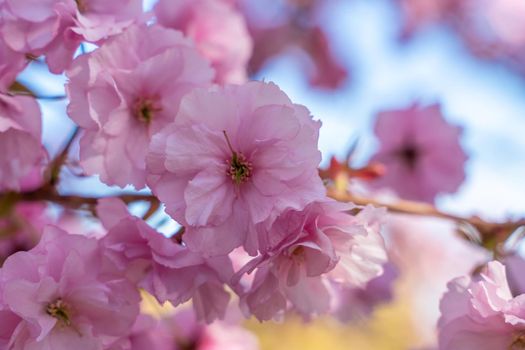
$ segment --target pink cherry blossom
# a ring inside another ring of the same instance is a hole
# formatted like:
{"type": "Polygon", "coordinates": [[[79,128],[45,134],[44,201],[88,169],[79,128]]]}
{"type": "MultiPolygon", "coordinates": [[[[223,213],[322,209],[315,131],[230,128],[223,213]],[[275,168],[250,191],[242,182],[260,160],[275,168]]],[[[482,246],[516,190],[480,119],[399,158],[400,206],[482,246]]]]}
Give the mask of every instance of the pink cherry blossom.
{"type": "Polygon", "coordinates": [[[174,2],[170,0],[160,0],[155,7],[155,12],[159,24],[183,31],[185,35],[194,40],[198,49],[202,55],[209,59],[217,73],[216,81],[220,83],[243,83],[247,81],[246,66],[252,52],[252,40],[247,30],[244,18],[234,7],[222,0],[181,0],[174,2]]]}
{"type": "MultiPolygon", "coordinates": [[[[262,234],[266,253],[255,258],[239,271],[233,281],[238,281],[242,274],[256,270],[254,280],[250,286],[239,287],[241,296],[241,306],[246,313],[255,315],[260,321],[274,318],[290,308],[307,318],[313,315],[329,312],[331,305],[332,283],[355,287],[360,287],[383,272],[382,267],[386,260],[384,244],[376,229],[360,222],[360,218],[345,213],[351,206],[327,200],[323,202],[314,202],[302,211],[289,210],[280,216],[266,233],[262,234]]],[[[364,216],[369,215],[370,208],[364,208],[364,216]]]]}
{"type": "Polygon", "coordinates": [[[0,7],[0,12],[3,20],[0,26],[0,32],[7,44],[15,51],[36,56],[45,55],[51,72],[59,73],[68,68],[71,63],[74,54],[82,41],[97,42],[119,33],[125,28],[135,22],[142,21],[142,0],[119,0],[115,1],[95,0],[47,0],[43,1],[27,0],[4,0],[0,7]]]}
{"type": "Polygon", "coordinates": [[[424,107],[414,105],[407,109],[382,112],[378,115],[374,131],[380,143],[379,149],[371,160],[386,165],[386,174],[373,183],[378,187],[388,187],[395,190],[402,198],[432,202],[439,193],[454,193],[464,181],[465,177],[464,167],[467,156],[460,143],[461,128],[451,125],[444,119],[439,105],[424,107]]]}
{"type": "Polygon", "coordinates": [[[184,239],[189,248],[213,255],[225,254],[242,245],[253,256],[258,248],[254,225],[267,220],[271,221],[287,208],[300,210],[313,200],[324,198],[325,190],[317,171],[321,155],[317,148],[319,123],[312,120],[307,109],[299,105],[292,104],[288,98],[276,85],[270,83],[253,82],[240,86],[228,86],[206,90],[196,89],[183,98],[180,109],[175,122],[153,138],[148,158],[149,184],[153,191],[166,206],[167,212],[176,220],[188,227],[184,239]]]}
{"type": "Polygon", "coordinates": [[[72,68],[67,73],[70,80],[66,87],[70,102],[68,109],[69,116],[84,129],[84,134],[80,142],[80,162],[86,173],[90,175],[98,174],[104,183],[123,187],[132,183],[137,189],[145,186],[145,158],[152,135],[165,128],[175,118],[181,97],[194,87],[208,85],[211,81],[213,73],[205,59],[201,57],[188,40],[179,32],[157,26],[136,25],[131,27],[122,34],[110,40],[94,52],[78,58],[72,68]]]}
{"type": "Polygon", "coordinates": [[[219,257],[206,259],[198,254],[191,252],[185,247],[163,236],[151,228],[141,220],[128,214],[117,222],[116,218],[123,213],[123,202],[108,199],[100,201],[98,211],[112,209],[106,217],[119,213],[109,222],[102,216],[106,226],[109,230],[106,236],[102,239],[101,243],[106,249],[106,258],[120,270],[125,271],[128,277],[157,298],[161,302],[169,301],[176,306],[191,299],[198,318],[210,322],[215,319],[223,317],[230,298],[229,294],[224,290],[224,282],[229,280],[233,273],[229,257],[219,257]]]}
{"type": "MultiPolygon", "coordinates": [[[[9,257],[0,271],[0,290],[3,301],[3,309],[12,314],[0,313],[0,317],[12,319],[14,314],[19,317],[20,321],[11,335],[8,349],[64,349],[68,348],[89,349],[104,349],[105,345],[126,334],[133,323],[138,313],[140,297],[137,290],[128,280],[114,274],[110,274],[101,264],[102,253],[96,240],[77,235],[71,235],[55,227],[48,226],[39,244],[30,252],[19,252],[9,257]]],[[[3,318],[0,323],[4,324],[3,318]]]]}
{"type": "Polygon", "coordinates": [[[440,306],[442,315],[439,321],[439,349],[469,350],[474,349],[484,350],[521,349],[525,348],[525,338],[524,295],[513,296],[509,289],[504,265],[496,261],[489,263],[485,269],[478,278],[460,277],[455,279],[449,283],[448,290],[442,298],[440,306]]]}
{"type": "Polygon", "coordinates": [[[25,188],[29,180],[41,176],[45,164],[47,160],[47,154],[41,142],[41,132],[42,124],[40,110],[38,104],[33,98],[25,96],[11,96],[7,94],[0,93],[0,148],[2,151],[0,155],[0,190],[19,190],[25,188]]]}

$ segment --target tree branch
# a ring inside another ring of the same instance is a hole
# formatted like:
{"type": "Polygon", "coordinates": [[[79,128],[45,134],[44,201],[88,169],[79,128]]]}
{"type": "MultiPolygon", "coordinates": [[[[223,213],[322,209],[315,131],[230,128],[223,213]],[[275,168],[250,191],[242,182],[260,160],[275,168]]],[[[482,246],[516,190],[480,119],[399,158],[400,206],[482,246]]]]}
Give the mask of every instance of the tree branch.
{"type": "Polygon", "coordinates": [[[411,215],[433,217],[453,221],[459,224],[466,223],[472,226],[478,230],[484,243],[490,241],[490,245],[500,243],[510,236],[515,231],[519,228],[525,226],[525,219],[502,222],[492,222],[486,221],[477,216],[465,217],[443,212],[431,205],[426,203],[403,200],[398,200],[393,203],[389,203],[370,198],[348,193],[333,192],[330,196],[340,201],[348,202],[352,202],[358,205],[372,205],[378,207],[384,207],[390,212],[411,215]]]}
{"type": "Polygon", "coordinates": [[[55,192],[47,190],[44,188],[32,192],[20,193],[15,193],[13,192],[0,194],[0,199],[7,198],[17,201],[24,201],[28,202],[41,201],[46,201],[62,205],[62,206],[76,209],[85,206],[95,206],[99,199],[108,198],[118,198],[127,204],[140,201],[145,201],[150,202],[153,206],[157,207],[160,205],[160,201],[153,195],[138,194],[130,193],[132,194],[123,194],[114,196],[100,197],[89,197],[73,195],[61,195],[55,192]]]}
{"type": "Polygon", "coordinates": [[[80,130],[78,126],[76,126],[73,132],[59,154],[58,154],[50,164],[48,168],[49,184],[51,187],[55,187],[59,180],[60,174],[61,169],[67,159],[71,146],[76,138],[80,130]]]}

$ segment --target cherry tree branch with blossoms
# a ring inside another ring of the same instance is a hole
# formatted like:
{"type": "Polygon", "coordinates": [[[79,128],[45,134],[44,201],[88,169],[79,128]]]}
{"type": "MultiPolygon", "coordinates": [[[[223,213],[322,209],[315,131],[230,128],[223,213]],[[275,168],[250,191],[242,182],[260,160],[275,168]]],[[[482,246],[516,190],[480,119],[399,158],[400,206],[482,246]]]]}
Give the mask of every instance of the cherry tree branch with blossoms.
{"type": "Polygon", "coordinates": [[[330,90],[340,87],[350,75],[333,54],[329,37],[319,22],[322,1],[285,1],[282,22],[270,24],[255,20],[249,0],[158,0],[151,11],[144,12],[142,0],[0,0],[0,295],[0,349],[107,350],[258,348],[257,339],[240,325],[244,319],[253,317],[261,322],[285,319],[295,314],[306,321],[328,314],[346,323],[371,316],[375,307],[392,299],[404,258],[395,248],[419,239],[416,233],[405,240],[395,229],[397,214],[436,218],[455,223],[459,231],[482,252],[460,263],[463,276],[451,280],[443,294],[437,347],[447,350],[525,348],[523,301],[525,289],[506,267],[506,243],[525,223],[525,219],[494,223],[476,216],[464,217],[442,211],[434,205],[437,195],[455,193],[466,179],[465,164],[469,157],[460,141],[463,129],[448,122],[439,103],[425,105],[415,102],[404,108],[382,111],[375,117],[374,132],[380,146],[365,166],[358,168],[342,163],[333,158],[328,168],[320,170],[319,134],[323,123],[305,106],[295,103],[276,83],[249,79],[270,58],[294,46],[304,54],[310,84],[330,90]],[[43,101],[64,101],[66,116],[76,125],[64,144],[52,158],[43,136],[43,101]],[[65,74],[64,95],[36,94],[20,82],[20,74],[36,64],[50,74],[65,74]],[[73,170],[69,177],[98,179],[101,186],[120,188],[116,194],[96,195],[69,194],[83,186],[65,184],[66,169],[73,170]],[[153,221],[159,216],[179,230],[166,236],[153,221]],[[142,217],[133,215],[133,204],[148,204],[142,217]],[[147,308],[152,301],[158,310],[177,308],[162,315],[147,308]]]}

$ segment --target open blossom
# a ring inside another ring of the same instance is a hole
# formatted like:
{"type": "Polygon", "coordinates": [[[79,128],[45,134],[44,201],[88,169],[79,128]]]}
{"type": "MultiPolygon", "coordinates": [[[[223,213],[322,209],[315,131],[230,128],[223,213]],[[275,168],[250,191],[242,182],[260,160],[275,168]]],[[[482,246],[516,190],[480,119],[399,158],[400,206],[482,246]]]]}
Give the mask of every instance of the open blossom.
{"type": "Polygon", "coordinates": [[[496,261],[489,263],[479,277],[475,278],[463,277],[457,278],[449,283],[448,290],[442,298],[440,306],[442,315],[439,321],[439,350],[469,350],[473,349],[486,350],[500,350],[507,349],[516,350],[525,348],[525,323],[524,310],[525,294],[513,296],[510,291],[508,284],[504,265],[496,261]]]}
{"type": "Polygon", "coordinates": [[[159,24],[169,28],[173,28],[183,31],[185,35],[193,39],[200,53],[210,60],[217,74],[216,81],[220,83],[243,83],[247,80],[246,67],[252,52],[252,41],[247,29],[243,16],[233,6],[222,0],[181,0],[177,1],[167,0],[160,0],[155,7],[155,13],[159,24]]]}
{"type": "Polygon", "coordinates": [[[386,174],[375,181],[374,185],[381,187],[388,187],[396,191],[402,198],[432,202],[439,193],[452,193],[456,191],[465,179],[464,167],[467,156],[461,146],[460,141],[461,128],[448,124],[441,112],[440,106],[436,104],[426,107],[414,105],[407,109],[382,112],[378,115],[374,130],[381,146],[371,160],[384,164],[386,168],[386,174]]]}
{"type": "Polygon", "coordinates": [[[40,110],[37,103],[33,98],[25,96],[11,96],[7,94],[0,93],[0,150],[2,150],[0,157],[0,191],[4,190],[19,190],[24,189],[29,182],[33,182],[35,177],[40,177],[47,159],[47,154],[41,142],[42,125],[40,110]]]}
{"type": "Polygon", "coordinates": [[[319,123],[312,120],[307,109],[299,105],[292,104],[286,95],[275,85],[270,83],[251,82],[241,86],[227,86],[210,90],[197,89],[184,97],[175,122],[153,138],[148,159],[148,183],[153,191],[166,206],[166,211],[176,220],[188,227],[184,239],[189,248],[213,255],[225,254],[242,245],[253,256],[257,249],[257,236],[254,232],[254,225],[267,220],[272,220],[288,208],[300,210],[313,200],[324,198],[325,190],[317,171],[321,155],[317,148],[319,123]]]}
{"type": "Polygon", "coordinates": [[[125,208],[123,203],[116,200],[101,200],[98,209],[99,214],[107,210],[107,214],[101,214],[104,225],[109,229],[107,234],[100,243],[106,248],[106,258],[120,270],[125,272],[129,278],[156,297],[162,303],[169,301],[176,306],[191,299],[198,318],[210,322],[217,318],[223,318],[230,298],[224,287],[224,282],[229,280],[233,273],[231,262],[227,256],[206,259],[198,254],[162,235],[151,228],[143,221],[124,212],[125,208]]]}
{"type": "Polygon", "coordinates": [[[97,43],[108,37],[119,33],[134,22],[141,21],[143,16],[142,7],[142,0],[51,0],[45,1],[23,0],[3,0],[0,4],[0,34],[9,46],[15,51],[36,56],[45,55],[50,70],[55,73],[59,73],[68,68],[71,63],[74,54],[82,41],[97,43]]]}
{"type": "Polygon", "coordinates": [[[163,129],[174,120],[178,110],[181,97],[194,87],[208,85],[213,77],[213,72],[204,58],[200,56],[189,40],[185,39],[180,32],[156,26],[135,25],[131,27],[122,34],[110,40],[94,52],[78,58],[72,68],[67,73],[70,80],[66,87],[69,98],[68,115],[85,131],[80,143],[80,164],[88,175],[98,174],[104,183],[123,187],[132,183],[137,189],[145,186],[145,158],[152,135],[163,129]]]}
{"type": "MultiPolygon", "coordinates": [[[[259,320],[267,320],[278,316],[289,309],[295,310],[307,318],[313,315],[330,312],[333,283],[349,287],[362,287],[370,280],[383,272],[382,267],[386,260],[386,254],[383,241],[377,230],[360,221],[361,219],[344,212],[352,207],[329,200],[322,202],[314,202],[302,211],[289,210],[278,218],[264,236],[266,252],[245,265],[237,274],[234,284],[243,273],[256,271],[254,279],[250,286],[236,286],[241,295],[241,306],[246,313],[255,315],[259,320]]],[[[365,216],[375,209],[364,208],[365,216]]]]}
{"type": "Polygon", "coordinates": [[[19,252],[8,258],[0,271],[0,291],[2,304],[0,310],[0,324],[11,324],[18,317],[18,323],[9,338],[9,349],[69,349],[73,348],[91,350],[105,349],[105,345],[127,334],[138,313],[140,298],[135,286],[121,276],[109,273],[101,264],[102,253],[96,240],[77,235],[71,235],[57,228],[48,226],[40,243],[30,252],[19,252]]]}

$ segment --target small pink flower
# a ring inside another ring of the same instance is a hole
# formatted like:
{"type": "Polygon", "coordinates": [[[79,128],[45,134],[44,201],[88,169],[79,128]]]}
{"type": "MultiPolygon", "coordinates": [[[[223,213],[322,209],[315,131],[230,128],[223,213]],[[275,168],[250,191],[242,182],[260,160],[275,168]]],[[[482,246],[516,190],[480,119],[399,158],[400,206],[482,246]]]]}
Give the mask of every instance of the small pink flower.
{"type": "MultiPolygon", "coordinates": [[[[278,218],[267,232],[261,234],[266,253],[255,258],[238,272],[233,282],[237,282],[244,273],[256,270],[255,277],[252,284],[244,292],[242,287],[235,287],[240,291],[242,309],[249,314],[254,314],[260,321],[274,318],[290,308],[300,313],[305,317],[330,311],[332,288],[335,283],[349,287],[360,287],[383,272],[382,267],[386,260],[384,244],[378,232],[361,222],[360,219],[346,213],[352,206],[327,200],[323,202],[314,202],[302,211],[289,210],[278,218]]],[[[365,208],[365,216],[372,209],[365,208]]]]}
{"type": "Polygon", "coordinates": [[[153,191],[166,206],[166,210],[173,218],[187,226],[184,238],[189,248],[211,255],[225,254],[242,245],[253,256],[257,249],[257,239],[253,226],[267,220],[271,221],[286,209],[291,208],[300,210],[313,200],[324,198],[325,190],[317,171],[321,153],[317,149],[319,122],[313,121],[306,108],[291,103],[287,96],[274,84],[252,82],[241,86],[227,86],[210,90],[196,89],[183,98],[176,121],[154,137],[148,157],[148,183],[153,191]]]}
{"type": "Polygon", "coordinates": [[[0,24],[0,32],[7,44],[15,51],[36,56],[45,55],[50,69],[53,73],[60,73],[70,66],[74,54],[82,41],[86,41],[96,43],[110,36],[120,33],[125,28],[135,22],[142,21],[142,0],[115,0],[111,1],[99,0],[47,0],[43,1],[27,0],[4,0],[0,7],[0,13],[3,20],[0,24]]]}
{"type": "Polygon", "coordinates": [[[110,40],[94,52],[78,58],[72,68],[67,73],[70,80],[66,87],[70,102],[68,109],[69,116],[85,130],[80,143],[80,162],[86,173],[90,175],[98,174],[104,183],[123,187],[130,183],[137,188],[144,188],[146,175],[145,170],[145,158],[152,135],[162,130],[176,117],[181,97],[194,87],[208,85],[214,74],[206,62],[180,32],[156,26],[131,26],[122,34],[110,40]]]}
{"type": "Polygon", "coordinates": [[[44,166],[47,160],[47,153],[41,142],[41,116],[39,107],[37,103],[33,98],[24,96],[11,96],[6,94],[0,93],[0,150],[2,150],[0,157],[0,191],[26,189],[28,181],[32,181],[34,177],[41,177],[44,166]]]}
{"type": "Polygon", "coordinates": [[[454,193],[464,181],[465,177],[464,167],[467,156],[461,146],[460,141],[461,128],[451,125],[444,119],[439,105],[433,105],[426,107],[415,105],[407,109],[383,112],[378,115],[375,127],[375,133],[380,143],[380,147],[377,153],[373,156],[372,161],[379,162],[386,166],[386,174],[374,182],[375,186],[393,188],[402,198],[432,202],[439,193],[454,193]]]}
{"type": "Polygon", "coordinates": [[[155,7],[155,12],[159,24],[171,28],[183,31],[185,35],[194,40],[198,49],[202,55],[210,60],[217,73],[216,80],[220,83],[243,83],[247,81],[246,66],[252,52],[252,41],[247,29],[243,16],[232,6],[223,0],[181,0],[174,2],[170,0],[160,0],[155,7]]]}
{"type": "Polygon", "coordinates": [[[524,310],[525,294],[513,296],[509,289],[504,266],[496,260],[488,264],[486,268],[478,278],[461,277],[455,279],[449,283],[448,290],[443,297],[440,304],[441,316],[439,323],[439,350],[469,350],[473,349],[486,350],[521,349],[525,347],[525,314],[524,310]]]}
{"type": "Polygon", "coordinates": [[[0,309],[10,313],[0,312],[0,324],[4,325],[4,319],[13,320],[13,314],[21,319],[9,339],[9,349],[64,349],[68,348],[89,349],[104,349],[104,346],[127,334],[138,313],[140,297],[135,287],[127,280],[117,275],[109,273],[101,264],[103,254],[96,240],[77,235],[70,235],[57,228],[48,226],[40,243],[30,252],[19,252],[8,258],[0,272],[0,292],[3,305],[0,309]]]}
{"type": "Polygon", "coordinates": [[[169,301],[176,306],[191,299],[198,318],[210,322],[215,319],[223,317],[230,298],[229,293],[224,290],[224,282],[229,280],[233,274],[231,262],[227,256],[206,259],[158,233],[141,220],[128,214],[121,216],[124,203],[113,200],[101,200],[98,208],[98,212],[110,210],[112,214],[118,213],[110,223],[103,215],[103,221],[109,230],[106,236],[102,239],[101,243],[106,249],[107,260],[119,270],[124,271],[129,278],[156,297],[161,302],[169,301]],[[117,216],[120,220],[114,220],[117,216]]]}

